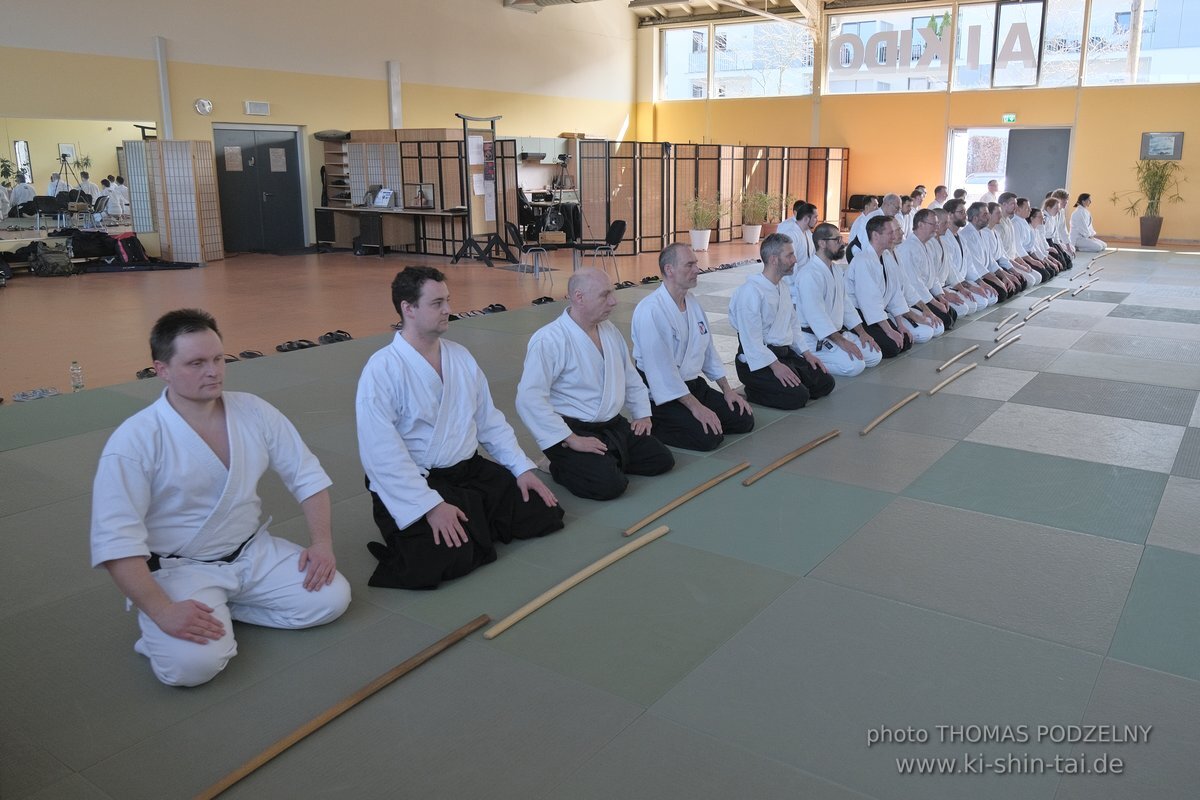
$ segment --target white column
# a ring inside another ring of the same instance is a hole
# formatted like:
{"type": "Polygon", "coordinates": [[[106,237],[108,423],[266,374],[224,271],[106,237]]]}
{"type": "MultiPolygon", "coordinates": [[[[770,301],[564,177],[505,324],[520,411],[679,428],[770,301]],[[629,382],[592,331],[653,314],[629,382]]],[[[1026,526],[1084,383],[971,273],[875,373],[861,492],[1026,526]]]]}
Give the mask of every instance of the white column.
{"type": "Polygon", "coordinates": [[[403,128],[400,63],[389,59],[387,62],[388,100],[390,127],[394,128],[403,128]]]}
{"type": "Polygon", "coordinates": [[[158,80],[163,127],[161,133],[161,139],[173,139],[173,126],[166,49],[166,39],[160,36],[153,37],[158,76],[158,80]]]}

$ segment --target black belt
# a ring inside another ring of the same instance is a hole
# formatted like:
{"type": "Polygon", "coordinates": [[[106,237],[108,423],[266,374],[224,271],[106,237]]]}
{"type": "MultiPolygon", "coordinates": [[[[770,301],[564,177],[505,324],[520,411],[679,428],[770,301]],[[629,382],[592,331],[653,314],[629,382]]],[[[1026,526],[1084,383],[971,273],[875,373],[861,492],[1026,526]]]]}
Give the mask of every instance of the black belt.
{"type": "MultiPolygon", "coordinates": [[[[203,563],[231,563],[238,557],[253,538],[254,534],[238,546],[235,550],[224,556],[212,560],[190,559],[196,561],[200,561],[203,563]]],[[[161,567],[161,559],[166,558],[173,558],[178,556],[163,555],[152,553],[146,562],[150,572],[158,571],[161,567]]]]}

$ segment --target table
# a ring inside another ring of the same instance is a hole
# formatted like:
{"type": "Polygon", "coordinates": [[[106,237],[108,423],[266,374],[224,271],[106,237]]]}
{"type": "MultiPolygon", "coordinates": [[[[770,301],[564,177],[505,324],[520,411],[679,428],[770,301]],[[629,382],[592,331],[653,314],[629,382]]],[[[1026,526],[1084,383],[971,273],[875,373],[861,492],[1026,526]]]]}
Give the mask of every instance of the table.
{"type": "Polygon", "coordinates": [[[467,209],[391,209],[367,207],[326,207],[315,208],[315,237],[318,243],[328,243],[338,247],[353,247],[357,238],[359,247],[376,247],[381,258],[384,254],[384,248],[405,248],[409,251],[435,255],[453,255],[466,238],[467,209]]]}

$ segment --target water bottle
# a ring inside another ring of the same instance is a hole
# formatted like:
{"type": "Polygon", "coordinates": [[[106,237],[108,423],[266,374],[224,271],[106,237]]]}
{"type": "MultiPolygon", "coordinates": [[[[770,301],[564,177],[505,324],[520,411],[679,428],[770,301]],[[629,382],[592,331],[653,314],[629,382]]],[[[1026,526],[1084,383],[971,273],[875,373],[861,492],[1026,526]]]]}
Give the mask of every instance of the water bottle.
{"type": "Polygon", "coordinates": [[[82,369],[78,361],[72,361],[69,369],[71,386],[73,392],[78,392],[85,389],[82,369]]]}

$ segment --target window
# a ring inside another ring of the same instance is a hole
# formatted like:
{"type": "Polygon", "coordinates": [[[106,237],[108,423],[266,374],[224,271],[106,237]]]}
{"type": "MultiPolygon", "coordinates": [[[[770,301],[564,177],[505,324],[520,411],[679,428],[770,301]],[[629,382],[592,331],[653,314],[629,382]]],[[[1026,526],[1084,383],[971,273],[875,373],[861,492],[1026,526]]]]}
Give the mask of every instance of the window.
{"type": "Polygon", "coordinates": [[[1171,0],[1143,0],[1138,4],[1142,9],[1141,20],[1135,25],[1131,0],[1092,0],[1091,16],[1086,45],[1084,85],[1107,85],[1200,82],[1200,3],[1171,0]]]}
{"type": "Polygon", "coordinates": [[[770,21],[722,24],[684,29],[666,29],[662,31],[663,75],[663,99],[683,99],[759,97],[811,94],[812,90],[814,55],[812,38],[806,29],[797,24],[770,21]],[[675,43],[681,35],[686,37],[690,51],[683,56],[679,55],[675,43]],[[708,86],[708,71],[711,64],[712,86],[708,86]],[[712,41],[711,55],[707,46],[712,41]]]}
{"type": "Polygon", "coordinates": [[[1042,35],[1043,2],[1028,1],[1020,3],[1000,3],[997,8],[997,46],[992,83],[993,87],[1033,86],[1037,83],[1042,35]]]}
{"type": "Polygon", "coordinates": [[[949,73],[949,52],[951,11],[949,7],[916,8],[833,15],[829,17],[829,51],[825,93],[936,91],[945,89],[949,73]]]}
{"type": "Polygon", "coordinates": [[[1074,86],[1078,84],[1082,57],[1083,23],[1086,0],[1047,0],[1042,47],[1041,72],[1038,85],[1044,87],[1074,86]]]}
{"type": "Polygon", "coordinates": [[[708,27],[663,29],[661,41],[661,64],[662,84],[659,95],[665,100],[680,100],[706,97],[708,80],[708,27]]]}

